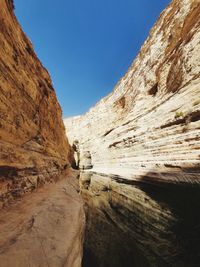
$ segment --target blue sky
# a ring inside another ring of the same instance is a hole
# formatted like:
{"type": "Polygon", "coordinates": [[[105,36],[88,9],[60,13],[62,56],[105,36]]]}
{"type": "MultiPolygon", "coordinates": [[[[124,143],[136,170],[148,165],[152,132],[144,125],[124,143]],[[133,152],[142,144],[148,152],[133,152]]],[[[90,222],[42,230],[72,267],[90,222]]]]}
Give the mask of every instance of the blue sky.
{"type": "Polygon", "coordinates": [[[110,92],[118,81],[125,73],[138,52],[141,46],[147,37],[150,30],[161,12],[170,2],[169,0],[59,0],[15,0],[15,12],[20,23],[33,44],[35,50],[38,56],[51,75],[58,99],[61,105],[64,117],[81,114],[85,112],[99,100],[110,92]]]}

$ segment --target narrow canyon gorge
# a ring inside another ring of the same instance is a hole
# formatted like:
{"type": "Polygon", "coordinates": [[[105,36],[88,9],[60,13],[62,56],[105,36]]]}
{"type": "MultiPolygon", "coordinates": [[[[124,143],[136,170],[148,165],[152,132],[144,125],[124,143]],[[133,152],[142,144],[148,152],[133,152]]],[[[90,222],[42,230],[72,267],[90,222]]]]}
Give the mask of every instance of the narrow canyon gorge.
{"type": "Polygon", "coordinates": [[[125,75],[121,79],[110,94],[101,100],[84,115],[63,119],[61,108],[57,100],[50,76],[37,57],[31,43],[22,30],[14,14],[14,4],[12,0],[0,0],[0,234],[0,267],[149,267],[200,267],[200,80],[200,0],[173,0],[160,16],[136,58],[125,75]]]}

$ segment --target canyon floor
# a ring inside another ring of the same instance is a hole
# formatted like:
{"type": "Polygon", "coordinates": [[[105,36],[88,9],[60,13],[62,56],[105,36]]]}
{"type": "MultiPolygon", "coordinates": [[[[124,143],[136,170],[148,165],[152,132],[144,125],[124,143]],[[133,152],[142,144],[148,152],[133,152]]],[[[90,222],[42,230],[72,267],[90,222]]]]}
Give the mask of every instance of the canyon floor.
{"type": "Polygon", "coordinates": [[[40,267],[71,266],[80,267],[82,259],[82,245],[84,230],[84,218],[83,204],[81,198],[77,192],[78,188],[75,177],[77,174],[73,172],[69,172],[63,175],[62,180],[56,183],[50,184],[43,187],[32,193],[27,195],[9,207],[1,210],[0,217],[0,267],[20,267],[24,266],[31,267],[40,267]]]}

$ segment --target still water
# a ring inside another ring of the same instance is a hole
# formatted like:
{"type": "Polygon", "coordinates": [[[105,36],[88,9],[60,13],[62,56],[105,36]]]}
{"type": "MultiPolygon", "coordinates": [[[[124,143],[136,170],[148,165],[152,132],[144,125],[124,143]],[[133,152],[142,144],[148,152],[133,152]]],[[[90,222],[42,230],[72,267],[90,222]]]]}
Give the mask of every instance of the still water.
{"type": "Polygon", "coordinates": [[[200,266],[200,187],[191,187],[168,185],[153,185],[142,183],[128,181],[116,176],[108,177],[94,173],[82,172],[80,175],[80,190],[85,203],[87,222],[85,237],[83,267],[186,267],[195,267],[200,266]]]}

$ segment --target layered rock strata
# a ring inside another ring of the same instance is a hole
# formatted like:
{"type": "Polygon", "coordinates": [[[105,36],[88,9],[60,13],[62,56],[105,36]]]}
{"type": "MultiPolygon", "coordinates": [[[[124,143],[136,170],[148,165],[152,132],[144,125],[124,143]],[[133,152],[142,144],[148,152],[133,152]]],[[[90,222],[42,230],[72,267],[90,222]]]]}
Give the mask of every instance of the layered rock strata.
{"type": "Polygon", "coordinates": [[[0,202],[2,206],[14,198],[34,189],[47,182],[51,182],[57,180],[61,172],[70,166],[72,159],[71,149],[66,138],[61,112],[50,77],[46,69],[42,65],[34,52],[32,45],[21,29],[14,14],[13,7],[13,1],[7,0],[1,0],[0,7],[0,110],[0,202]]]}
{"type": "Polygon", "coordinates": [[[99,102],[84,115],[66,119],[64,120],[70,142],[78,139],[80,150],[80,166],[82,156],[87,150],[91,155],[91,164],[95,172],[120,175],[132,180],[145,180],[149,182],[182,183],[200,183],[200,177],[199,171],[200,167],[200,61],[200,2],[196,0],[174,0],[160,16],[141,49],[137,57],[133,62],[125,76],[119,81],[112,93],[99,102]]]}
{"type": "Polygon", "coordinates": [[[84,115],[66,119],[65,124],[70,142],[76,140],[79,144],[79,164],[80,168],[94,167],[89,171],[84,171],[81,176],[80,181],[82,195],[87,205],[87,227],[86,232],[84,266],[95,266],[99,267],[112,266],[118,267],[125,266],[193,267],[198,266],[200,257],[199,253],[200,227],[199,205],[200,163],[200,14],[200,1],[185,0],[181,1],[174,0],[161,15],[125,76],[120,80],[111,94],[104,98],[84,115]],[[84,155],[87,150],[92,157],[88,167],[84,155]]]}
{"type": "Polygon", "coordinates": [[[70,166],[73,162],[72,151],[65,134],[61,111],[50,77],[47,71],[42,65],[34,52],[32,45],[21,29],[14,14],[12,0],[0,0],[0,7],[0,234],[0,267],[25,267],[30,266],[34,267],[45,266],[59,267],[63,266],[70,267],[80,267],[82,259],[82,247],[84,228],[84,212],[82,202],[78,194],[76,179],[77,174],[71,172],[70,166]]]}

